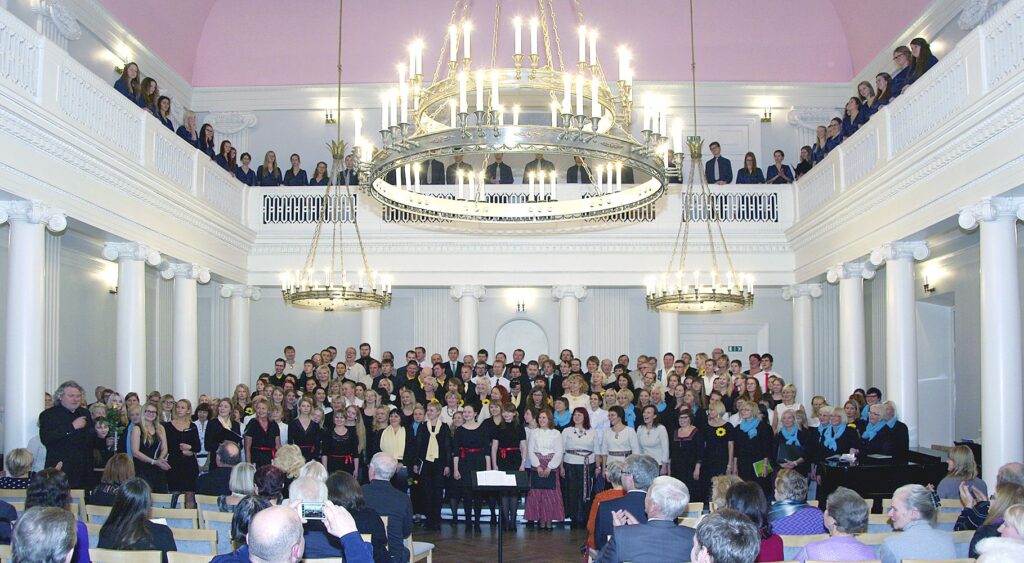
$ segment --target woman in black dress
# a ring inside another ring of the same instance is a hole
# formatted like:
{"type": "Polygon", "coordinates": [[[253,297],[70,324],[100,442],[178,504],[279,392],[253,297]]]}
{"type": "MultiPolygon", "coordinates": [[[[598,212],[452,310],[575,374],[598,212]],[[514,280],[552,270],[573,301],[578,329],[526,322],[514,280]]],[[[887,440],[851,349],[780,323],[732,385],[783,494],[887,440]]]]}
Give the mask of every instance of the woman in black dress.
{"type": "Polygon", "coordinates": [[[829,415],[828,424],[821,418],[819,450],[822,459],[837,455],[849,454],[851,449],[856,449],[860,444],[859,433],[855,427],[844,420],[845,416],[844,409],[837,407],[824,407],[818,411],[820,416],[829,415]]]}
{"type": "Polygon", "coordinates": [[[763,419],[757,405],[748,399],[737,403],[739,421],[735,428],[736,474],[745,481],[752,481],[757,482],[764,492],[767,498],[772,498],[771,489],[772,485],[771,474],[773,435],[770,426],[763,419]],[[755,472],[754,463],[764,463],[763,468],[760,473],[755,472]]]}
{"type": "Polygon", "coordinates": [[[261,397],[254,402],[254,417],[246,426],[244,438],[245,444],[246,458],[258,468],[271,463],[277,449],[281,447],[278,425],[269,419],[269,401],[261,397]]]}
{"type": "MultiPolygon", "coordinates": [[[[464,424],[460,428],[456,429],[452,444],[452,462],[454,478],[461,491],[466,522],[466,530],[481,531],[480,524],[483,496],[476,493],[471,484],[470,472],[488,470],[490,463],[489,450],[490,438],[477,420],[477,413],[474,405],[468,404],[463,407],[464,424]],[[475,520],[471,522],[470,509],[472,505],[475,520]]],[[[453,513],[453,521],[457,521],[457,516],[453,513]]]]}
{"type": "MultiPolygon", "coordinates": [[[[445,490],[444,503],[449,505],[452,518],[452,525],[457,527],[457,515],[458,507],[461,503],[461,486],[459,482],[455,480],[453,470],[450,469],[444,480],[444,488],[445,490]]],[[[452,415],[452,423],[448,426],[450,448],[454,456],[454,451],[451,446],[456,430],[464,424],[464,418],[461,408],[452,415]]]]}
{"type": "Polygon", "coordinates": [[[305,397],[298,401],[298,416],[289,423],[288,432],[288,442],[298,446],[307,462],[315,460],[320,458],[319,452],[321,437],[321,430],[319,425],[310,418],[314,405],[312,399],[305,397]]]}
{"type": "Polygon", "coordinates": [[[700,480],[699,489],[704,491],[706,496],[710,496],[710,483],[712,478],[719,475],[724,475],[733,471],[735,465],[734,448],[734,428],[726,421],[724,405],[719,401],[713,401],[709,404],[708,413],[708,422],[703,433],[703,453],[701,463],[700,480]]]}
{"type": "Polygon", "coordinates": [[[806,477],[809,473],[811,465],[817,444],[817,436],[815,430],[806,428],[806,420],[801,411],[786,410],[781,416],[779,432],[775,435],[774,442],[775,461],[777,467],[794,470],[806,477]]]}
{"type": "Polygon", "coordinates": [[[435,531],[440,529],[442,499],[444,480],[450,473],[451,447],[451,436],[448,426],[440,420],[441,407],[435,400],[426,405],[426,419],[419,431],[426,439],[416,441],[419,447],[415,457],[420,461],[419,467],[413,469],[419,473],[420,489],[422,493],[426,520],[425,529],[435,531]]]}
{"type": "Polygon", "coordinates": [[[327,469],[329,474],[339,470],[347,472],[354,475],[358,475],[359,459],[358,437],[354,431],[345,424],[345,410],[340,409],[333,412],[334,420],[333,430],[324,434],[319,449],[321,453],[321,461],[327,469]]]}
{"type": "Polygon", "coordinates": [[[196,455],[201,449],[198,430],[191,420],[192,407],[190,402],[186,399],[181,399],[176,402],[174,417],[171,421],[164,424],[164,428],[167,439],[168,457],[170,468],[166,475],[169,492],[175,493],[185,493],[185,508],[195,508],[195,501],[196,481],[198,474],[198,462],[196,455]]]}
{"type": "Polygon", "coordinates": [[[143,408],[143,415],[139,423],[133,426],[130,437],[136,475],[148,482],[153,493],[167,493],[167,484],[165,472],[170,469],[170,465],[166,459],[167,451],[166,445],[167,441],[163,425],[157,422],[158,414],[158,407],[148,402],[143,408]]]}
{"type": "Polygon", "coordinates": [[[227,399],[219,399],[215,407],[216,417],[210,420],[204,437],[205,449],[211,456],[215,454],[220,445],[225,441],[231,441],[241,445],[242,440],[240,423],[232,419],[232,403],[227,399]]]}
{"type": "Polygon", "coordinates": [[[704,454],[704,440],[702,432],[693,423],[693,416],[687,409],[678,413],[677,420],[677,429],[672,432],[669,443],[670,465],[670,472],[672,476],[686,484],[687,488],[691,493],[691,502],[705,502],[706,492],[700,487],[701,481],[702,462],[704,454]]]}
{"type": "MultiPolygon", "coordinates": [[[[526,450],[526,434],[518,419],[518,409],[512,403],[506,403],[502,410],[502,422],[498,424],[492,437],[490,449],[492,459],[497,470],[508,472],[520,472],[525,471],[524,458],[523,454],[526,450]]],[[[519,496],[506,495],[502,498],[501,509],[504,513],[505,525],[505,530],[511,531],[516,529],[516,514],[519,502],[519,496]]]]}

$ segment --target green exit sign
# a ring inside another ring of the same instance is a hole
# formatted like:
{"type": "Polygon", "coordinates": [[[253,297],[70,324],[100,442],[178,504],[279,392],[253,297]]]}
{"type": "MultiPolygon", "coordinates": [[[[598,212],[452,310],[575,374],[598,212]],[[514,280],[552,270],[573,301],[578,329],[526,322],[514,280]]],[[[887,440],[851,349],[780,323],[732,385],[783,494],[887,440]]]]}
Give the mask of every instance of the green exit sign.
{"type": "Polygon", "coordinates": [[[743,351],[743,347],[741,346],[729,346],[728,348],[728,352],[741,352],[743,351]]]}

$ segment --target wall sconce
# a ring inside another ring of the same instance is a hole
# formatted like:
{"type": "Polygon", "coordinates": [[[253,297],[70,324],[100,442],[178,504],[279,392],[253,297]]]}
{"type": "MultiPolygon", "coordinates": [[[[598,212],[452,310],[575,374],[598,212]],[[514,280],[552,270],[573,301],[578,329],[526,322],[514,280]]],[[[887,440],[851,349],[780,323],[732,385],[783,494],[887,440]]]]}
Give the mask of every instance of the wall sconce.
{"type": "Polygon", "coordinates": [[[762,123],[772,123],[772,110],[771,106],[766,106],[763,111],[763,114],[759,121],[762,123]]]}
{"type": "Polygon", "coordinates": [[[525,313],[526,311],[526,306],[525,302],[522,297],[521,297],[517,299],[516,306],[516,312],[519,313],[525,313]]]}
{"type": "Polygon", "coordinates": [[[337,123],[336,119],[331,110],[329,110],[325,112],[325,124],[331,125],[337,123]]]}
{"type": "Polygon", "coordinates": [[[113,295],[116,295],[118,292],[118,288],[117,284],[109,287],[108,292],[113,295]]]}
{"type": "Polygon", "coordinates": [[[931,294],[935,292],[936,288],[929,284],[929,278],[926,273],[923,277],[923,292],[926,294],[931,294]]]}

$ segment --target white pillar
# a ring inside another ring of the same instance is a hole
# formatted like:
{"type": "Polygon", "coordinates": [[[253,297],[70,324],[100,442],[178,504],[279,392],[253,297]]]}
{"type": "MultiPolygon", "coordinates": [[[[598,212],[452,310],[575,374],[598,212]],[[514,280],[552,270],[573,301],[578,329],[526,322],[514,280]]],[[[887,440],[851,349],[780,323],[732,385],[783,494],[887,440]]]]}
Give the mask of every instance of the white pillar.
{"type": "Polygon", "coordinates": [[[376,306],[371,308],[365,308],[361,310],[361,342],[365,342],[369,344],[371,348],[371,355],[379,357],[382,350],[381,345],[381,309],[376,306]]]}
{"type": "Polygon", "coordinates": [[[172,356],[173,394],[177,399],[185,398],[195,403],[198,397],[198,318],[197,283],[208,283],[210,279],[209,269],[190,263],[170,263],[164,262],[161,274],[164,279],[173,280],[173,325],[172,356]]]}
{"type": "Polygon", "coordinates": [[[1020,198],[985,198],[981,203],[961,211],[958,222],[965,229],[974,229],[980,222],[981,309],[981,368],[982,458],[983,479],[995,483],[997,471],[1003,464],[1024,459],[1024,431],[1020,419],[1020,399],[1022,395],[1021,360],[1021,324],[1018,270],[1016,224],[1018,218],[1024,219],[1024,201],[1020,198]]]}
{"type": "Polygon", "coordinates": [[[5,409],[4,444],[8,450],[15,447],[24,447],[37,432],[36,420],[44,405],[44,377],[40,370],[40,361],[44,356],[44,326],[45,312],[44,285],[45,229],[58,233],[67,227],[66,217],[61,211],[48,208],[38,202],[28,201],[2,201],[0,205],[0,223],[9,222],[8,269],[6,327],[5,390],[3,405],[5,409]]]}
{"type": "Polygon", "coordinates": [[[146,341],[145,264],[156,266],[161,263],[160,253],[145,245],[131,242],[113,242],[105,244],[102,254],[105,259],[118,262],[116,345],[116,389],[123,395],[129,392],[135,392],[142,396],[147,392],[146,361],[146,341]]]}
{"type": "Polygon", "coordinates": [[[559,302],[559,349],[569,349],[576,357],[582,353],[579,347],[579,302],[587,296],[587,289],[583,286],[574,285],[570,286],[553,286],[552,291],[552,297],[559,302]]]}
{"type": "Polygon", "coordinates": [[[666,353],[672,353],[677,359],[680,355],[680,336],[679,313],[674,311],[659,311],[659,323],[660,327],[659,336],[659,345],[661,357],[659,357],[659,369],[662,369],[662,359],[666,353]]]}
{"type": "Polygon", "coordinates": [[[250,301],[258,301],[262,295],[259,287],[240,284],[225,284],[220,289],[221,297],[230,299],[228,371],[229,375],[229,386],[232,392],[237,385],[243,383],[252,387],[251,374],[250,333],[250,301]]]}
{"type": "Polygon", "coordinates": [[[836,402],[847,396],[856,388],[867,389],[867,376],[866,339],[863,279],[871,280],[876,273],[870,262],[849,262],[837,265],[828,271],[827,278],[829,283],[839,283],[839,377],[838,396],[833,398],[836,402]]]}
{"type": "Polygon", "coordinates": [[[927,243],[920,241],[899,241],[885,244],[871,253],[870,262],[876,266],[886,263],[886,398],[893,401],[897,408],[897,416],[908,426],[910,447],[918,446],[918,383],[916,329],[916,304],[914,282],[914,261],[927,258],[929,251],[927,243]]]}
{"type": "Polygon", "coordinates": [[[450,296],[459,303],[459,348],[463,354],[469,354],[475,356],[480,347],[479,334],[479,303],[485,296],[486,291],[483,285],[458,285],[450,287],[450,296]]]}
{"type": "Polygon", "coordinates": [[[786,300],[793,300],[793,374],[791,382],[797,388],[797,401],[809,408],[811,398],[813,394],[811,389],[814,377],[813,304],[811,299],[818,298],[823,294],[821,284],[797,284],[783,288],[782,297],[786,300]]]}

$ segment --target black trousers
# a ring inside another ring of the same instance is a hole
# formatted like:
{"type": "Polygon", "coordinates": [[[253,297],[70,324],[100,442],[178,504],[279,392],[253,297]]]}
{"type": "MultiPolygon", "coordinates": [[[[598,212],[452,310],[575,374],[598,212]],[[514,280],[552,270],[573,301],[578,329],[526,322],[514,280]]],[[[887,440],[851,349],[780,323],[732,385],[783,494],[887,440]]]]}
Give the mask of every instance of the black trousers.
{"type": "Polygon", "coordinates": [[[432,462],[424,461],[420,471],[418,488],[423,502],[424,514],[426,518],[426,525],[431,526],[439,525],[441,520],[442,492],[444,484],[443,473],[443,464],[438,461],[432,462]]]}

